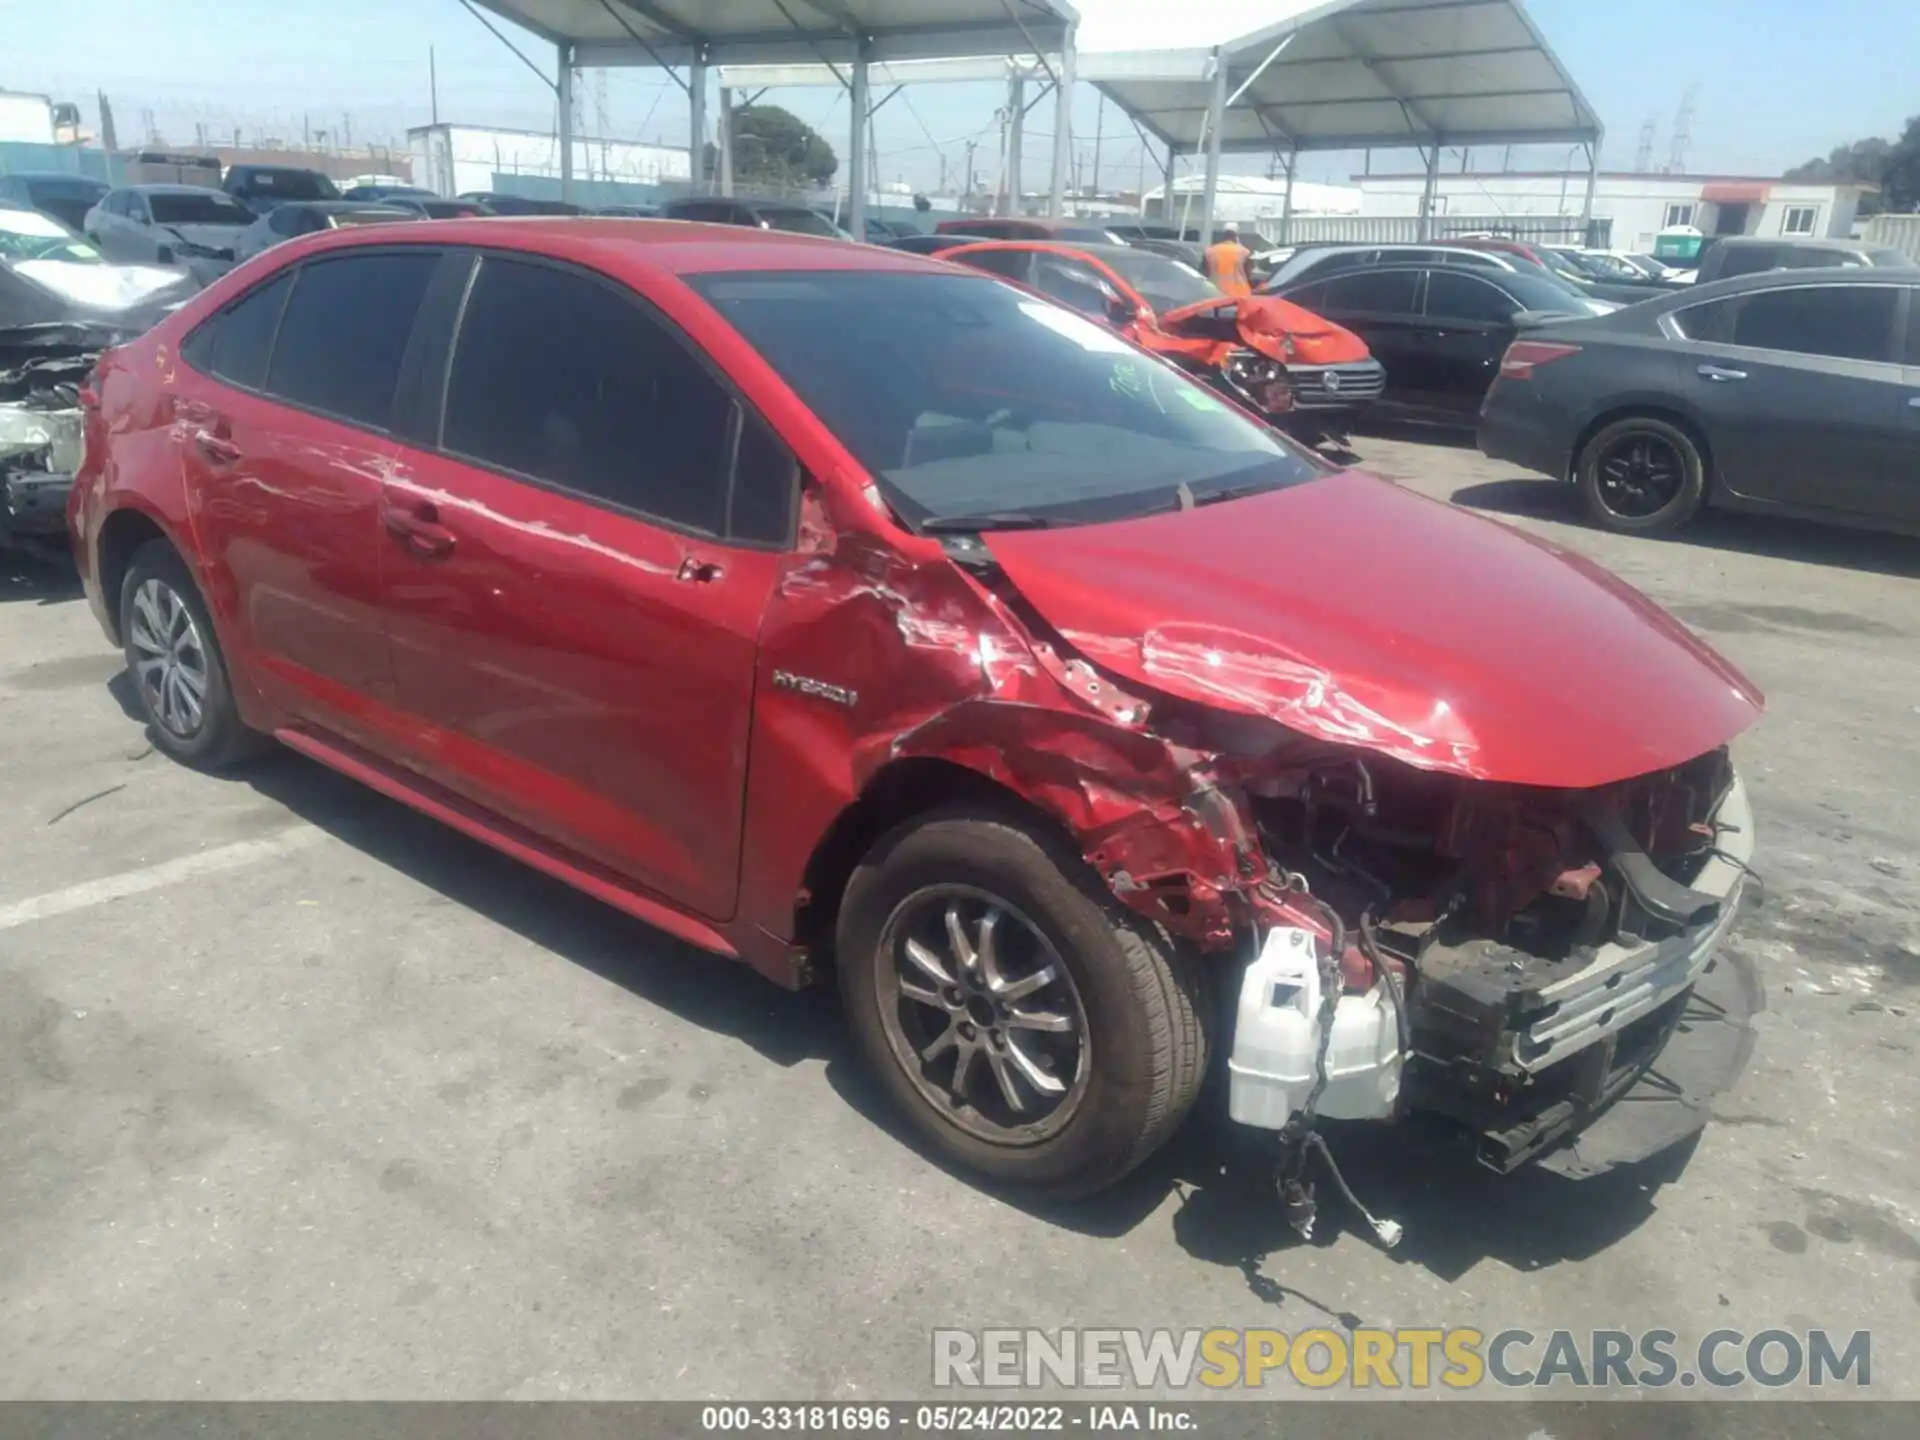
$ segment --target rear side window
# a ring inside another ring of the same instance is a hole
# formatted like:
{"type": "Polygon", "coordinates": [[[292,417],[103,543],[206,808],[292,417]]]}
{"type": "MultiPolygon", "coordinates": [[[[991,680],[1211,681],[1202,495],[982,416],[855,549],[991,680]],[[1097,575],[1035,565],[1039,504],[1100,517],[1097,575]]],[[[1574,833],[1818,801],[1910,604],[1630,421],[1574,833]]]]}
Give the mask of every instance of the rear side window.
{"type": "Polygon", "coordinates": [[[1031,254],[1026,251],[1013,250],[1009,251],[984,251],[957,258],[960,264],[1025,283],[1030,273],[1031,254]]]}
{"type": "Polygon", "coordinates": [[[1697,341],[1722,340],[1725,336],[1735,302],[1731,300],[1722,300],[1688,306],[1670,313],[1669,322],[1682,338],[1697,341]]]}
{"type": "Polygon", "coordinates": [[[242,389],[257,390],[264,389],[271,349],[292,282],[291,274],[283,274],[250,294],[191,337],[185,350],[189,362],[242,389]]]}
{"type": "Polygon", "coordinates": [[[642,308],[607,284],[556,267],[488,257],[469,297],[451,368],[443,432],[445,450],[696,530],[717,534],[724,530],[731,397],[685,348],[642,308]]]}
{"type": "Polygon", "coordinates": [[[1885,362],[1891,359],[1893,332],[1901,291],[1899,287],[1862,285],[1817,285],[1800,288],[1764,291],[1747,296],[1735,321],[1732,344],[1832,358],[1885,362]]]}
{"type": "Polygon", "coordinates": [[[1415,311],[1419,272],[1410,270],[1364,270],[1334,278],[1327,286],[1326,306],[1331,310],[1410,315],[1415,311]]]}
{"type": "Polygon", "coordinates": [[[422,248],[403,252],[356,254],[305,264],[299,271],[280,326],[267,384],[270,393],[299,405],[379,430],[390,425],[396,384],[416,315],[440,259],[439,252],[422,248]]]}
{"type": "Polygon", "coordinates": [[[1109,288],[1097,273],[1086,265],[1045,254],[1036,257],[1036,286],[1041,292],[1071,308],[1097,318],[1104,317],[1109,288]]]}
{"type": "Polygon", "coordinates": [[[1782,261],[1778,247],[1766,246],[1729,246],[1724,248],[1718,279],[1767,271],[1778,267],[1782,261]]]}

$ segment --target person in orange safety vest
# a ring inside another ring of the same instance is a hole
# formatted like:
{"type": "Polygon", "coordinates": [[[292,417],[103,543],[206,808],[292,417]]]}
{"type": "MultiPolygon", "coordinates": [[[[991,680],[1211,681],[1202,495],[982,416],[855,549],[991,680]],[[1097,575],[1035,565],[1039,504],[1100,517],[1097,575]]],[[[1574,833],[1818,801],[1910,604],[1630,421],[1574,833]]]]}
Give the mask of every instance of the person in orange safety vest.
{"type": "Polygon", "coordinates": [[[1230,222],[1223,226],[1224,238],[1204,251],[1206,274],[1226,295],[1238,297],[1252,294],[1252,289],[1248,274],[1249,250],[1240,243],[1237,224],[1230,222]]]}

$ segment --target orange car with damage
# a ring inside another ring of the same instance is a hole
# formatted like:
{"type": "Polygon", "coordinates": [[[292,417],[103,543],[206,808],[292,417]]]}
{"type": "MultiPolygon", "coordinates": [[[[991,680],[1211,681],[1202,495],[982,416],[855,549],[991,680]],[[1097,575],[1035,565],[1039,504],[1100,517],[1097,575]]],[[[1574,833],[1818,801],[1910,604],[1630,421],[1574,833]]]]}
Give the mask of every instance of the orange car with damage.
{"type": "Polygon", "coordinates": [[[1164,256],[1125,246],[1015,240],[982,242],[945,251],[940,258],[999,275],[1106,324],[1142,348],[1175,362],[1307,444],[1344,443],[1352,422],[1383,393],[1385,371],[1359,336],[1290,302],[1267,296],[1231,297],[1194,269],[1164,256]]]}

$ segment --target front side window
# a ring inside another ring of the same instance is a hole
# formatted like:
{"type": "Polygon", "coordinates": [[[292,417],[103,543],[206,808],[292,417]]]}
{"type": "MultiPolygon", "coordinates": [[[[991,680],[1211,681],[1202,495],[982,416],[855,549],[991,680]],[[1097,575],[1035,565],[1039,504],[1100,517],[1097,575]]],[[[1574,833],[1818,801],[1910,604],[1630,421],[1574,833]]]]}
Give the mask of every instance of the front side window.
{"type": "Polygon", "coordinates": [[[1222,297],[1219,288],[1191,267],[1174,260],[1142,251],[1112,256],[1107,263],[1157,311],[1164,312],[1222,297]]]}
{"type": "Polygon", "coordinates": [[[1471,275],[1438,269],[1429,274],[1426,312],[1429,317],[1489,324],[1503,324],[1512,318],[1519,308],[1515,301],[1492,286],[1471,275]]]}
{"type": "MultiPolygon", "coordinates": [[[[726,522],[726,473],[732,398],[696,358],[640,306],[607,283],[554,266],[488,257],[469,295],[452,362],[443,432],[443,447],[452,453],[706,533],[723,534],[726,522]]],[[[837,319],[814,336],[835,334],[842,326],[837,319]]]]}
{"type": "Polygon", "coordinates": [[[1036,288],[1042,293],[1081,313],[1098,318],[1104,318],[1111,287],[1087,265],[1046,254],[1036,256],[1035,275],[1036,288]]]}
{"type": "Polygon", "coordinates": [[[1303,483],[1325,473],[1315,462],[1175,369],[1145,356],[1093,321],[1012,288],[975,276],[874,271],[694,274],[686,280],[753,345],[876,481],[902,518],[913,525],[1069,524],[1119,518],[1218,497],[1303,483]]]}
{"type": "Polygon", "coordinates": [[[1325,304],[1329,310],[1388,315],[1410,315],[1415,314],[1419,272],[1412,270],[1366,270],[1336,277],[1327,286],[1325,304]]]}
{"type": "Polygon", "coordinates": [[[955,257],[959,263],[1022,283],[1027,282],[1031,272],[1032,252],[1016,249],[1012,250],[986,250],[955,257]]]}
{"type": "Polygon", "coordinates": [[[1780,267],[1782,260],[1781,248],[1769,245],[1750,245],[1746,246],[1727,246],[1723,248],[1723,257],[1718,278],[1728,278],[1743,275],[1760,273],[1780,267]]]}
{"type": "Polygon", "coordinates": [[[282,399],[346,420],[383,430],[390,426],[396,385],[414,321],[440,258],[438,252],[424,248],[410,251],[361,253],[310,262],[299,269],[280,327],[265,388],[282,399]]]}
{"type": "Polygon", "coordinates": [[[1733,327],[1732,343],[1740,346],[1859,361],[1889,361],[1900,287],[1867,285],[1814,285],[1760,292],[1746,296],[1733,327]]]}

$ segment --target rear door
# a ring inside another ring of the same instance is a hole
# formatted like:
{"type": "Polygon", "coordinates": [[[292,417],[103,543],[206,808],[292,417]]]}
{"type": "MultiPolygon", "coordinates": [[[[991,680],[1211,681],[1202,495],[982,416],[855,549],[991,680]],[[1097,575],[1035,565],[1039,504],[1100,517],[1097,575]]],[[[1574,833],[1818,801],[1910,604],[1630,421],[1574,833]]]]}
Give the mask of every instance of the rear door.
{"type": "Polygon", "coordinates": [[[443,257],[437,249],[407,247],[329,255],[276,275],[193,332],[184,348],[174,413],[185,475],[217,607],[254,663],[250,668],[268,699],[283,710],[374,744],[391,717],[395,686],[382,613],[382,487],[397,447],[391,438],[396,392],[420,308],[443,257]]]}
{"type": "Polygon", "coordinates": [[[593,273],[526,257],[488,254],[480,262],[453,338],[444,386],[424,385],[425,407],[384,486],[387,611],[401,702],[420,723],[416,764],[447,786],[703,915],[724,920],[734,908],[759,626],[791,528],[798,479],[792,458],[686,337],[628,288],[593,273]]]}
{"type": "Polygon", "coordinates": [[[1425,356],[1423,371],[1432,377],[1432,401],[1436,408],[1467,423],[1476,416],[1514,333],[1513,319],[1523,307],[1503,290],[1479,274],[1460,269],[1437,268],[1429,272],[1425,296],[1425,321],[1418,342],[1425,356]]]}
{"type": "Polygon", "coordinates": [[[1908,403],[1914,392],[1898,349],[1911,289],[1900,285],[1831,282],[1745,293],[1713,317],[1681,377],[1694,408],[1703,418],[1720,482],[1741,498],[1858,513],[1920,519],[1920,483],[1908,403]]]}

